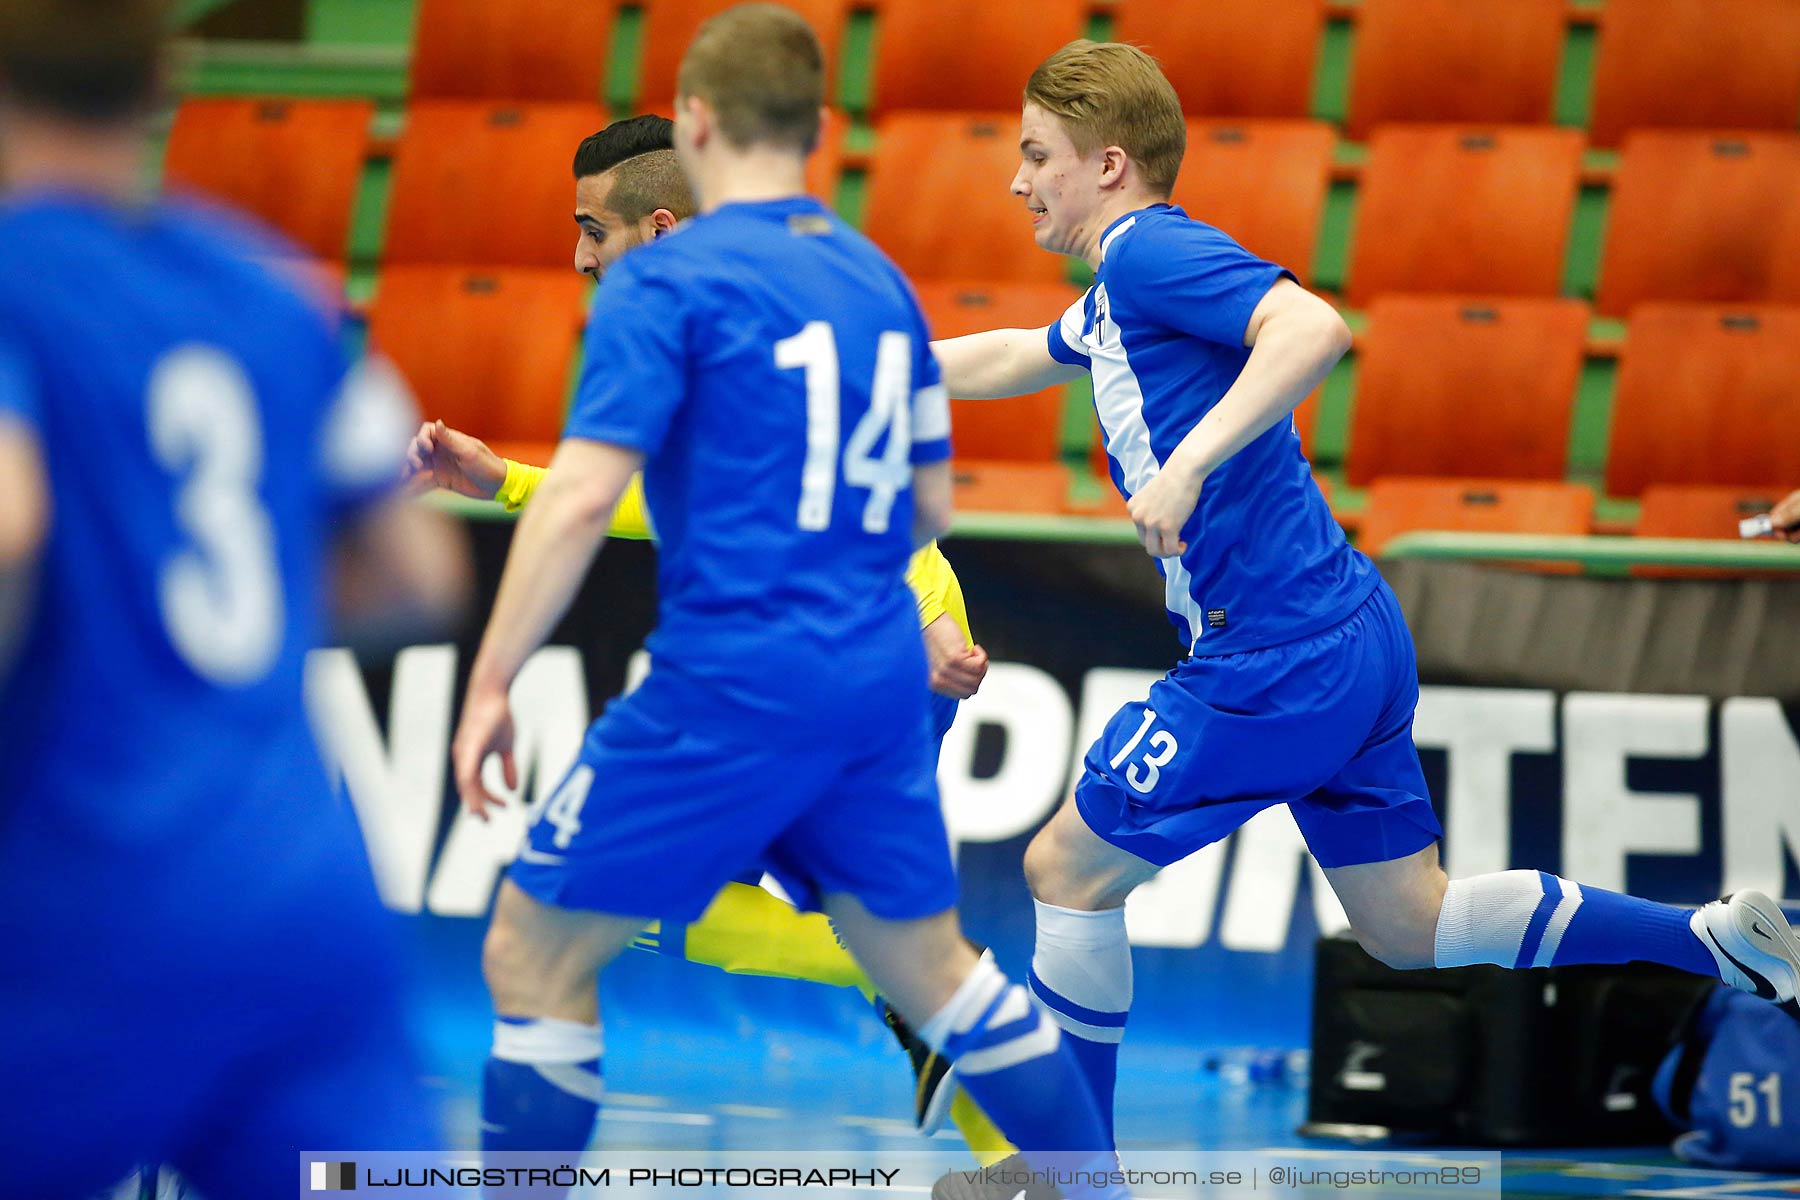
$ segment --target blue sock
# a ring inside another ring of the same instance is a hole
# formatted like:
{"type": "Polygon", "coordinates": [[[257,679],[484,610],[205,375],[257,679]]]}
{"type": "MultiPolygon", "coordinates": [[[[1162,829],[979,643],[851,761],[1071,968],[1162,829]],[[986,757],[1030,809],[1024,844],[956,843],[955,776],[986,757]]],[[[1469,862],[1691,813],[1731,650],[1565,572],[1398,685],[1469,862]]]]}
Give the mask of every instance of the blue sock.
{"type": "Polygon", "coordinates": [[[530,1019],[499,1016],[495,1023],[493,1048],[486,1065],[482,1102],[482,1145],[484,1152],[553,1151],[575,1154],[584,1151],[594,1132],[602,1091],[600,1068],[601,1034],[599,1027],[553,1018],[530,1019]]]}
{"type": "MultiPolygon", "coordinates": [[[[1010,982],[985,956],[949,1003],[918,1031],[921,1039],[954,1062],[957,1081],[1037,1170],[1110,1171],[1117,1165],[1096,1104],[1067,1041],[1045,1011],[1032,1003],[1025,989],[1010,982]]],[[[1128,1200],[1128,1194],[1120,1185],[1065,1182],[1061,1186],[1070,1200],[1128,1200]]]]}
{"type": "Polygon", "coordinates": [[[1444,967],[1488,963],[1517,968],[1577,964],[1612,964],[1639,961],[1658,963],[1705,976],[1717,976],[1715,959],[1689,928],[1691,910],[1576,884],[1541,871],[1514,870],[1449,882],[1436,933],[1436,964],[1444,967]]]}
{"type": "Polygon", "coordinates": [[[1132,962],[1122,908],[1093,912],[1062,908],[1035,900],[1037,938],[1028,980],[1031,990],[1058,1024],[1100,1108],[1108,1147],[1114,1144],[1114,1104],[1118,1056],[1133,992],[1132,962]]]}

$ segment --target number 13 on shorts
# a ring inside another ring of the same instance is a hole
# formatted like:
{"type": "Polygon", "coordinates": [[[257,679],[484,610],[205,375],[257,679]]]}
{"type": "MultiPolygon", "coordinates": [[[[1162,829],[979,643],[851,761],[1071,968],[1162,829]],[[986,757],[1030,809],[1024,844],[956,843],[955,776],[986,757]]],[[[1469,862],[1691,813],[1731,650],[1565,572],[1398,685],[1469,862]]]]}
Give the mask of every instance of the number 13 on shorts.
{"type": "Polygon", "coordinates": [[[1134,761],[1125,768],[1124,774],[1128,785],[1141,794],[1148,794],[1154,790],[1159,780],[1162,768],[1170,763],[1180,748],[1174,736],[1164,729],[1149,734],[1157,719],[1157,713],[1146,706],[1141,724],[1134,735],[1110,760],[1110,766],[1116,770],[1137,754],[1142,743],[1144,751],[1141,761],[1134,761]],[[1146,744],[1146,733],[1150,735],[1146,744]]]}

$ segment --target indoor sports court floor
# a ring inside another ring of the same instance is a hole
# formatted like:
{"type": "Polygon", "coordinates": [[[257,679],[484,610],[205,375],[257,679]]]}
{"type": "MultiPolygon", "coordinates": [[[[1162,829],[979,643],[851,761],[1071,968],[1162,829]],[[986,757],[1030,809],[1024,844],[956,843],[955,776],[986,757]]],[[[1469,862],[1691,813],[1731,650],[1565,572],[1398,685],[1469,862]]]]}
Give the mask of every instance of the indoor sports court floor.
{"type": "MultiPolygon", "coordinates": [[[[596,1146],[615,1150],[698,1151],[735,1150],[901,1153],[922,1148],[911,1126],[911,1078],[902,1052],[853,993],[771,979],[726,979],[707,968],[631,953],[605,984],[607,1096],[596,1146]]],[[[1294,1131],[1305,1116],[1305,1084],[1232,1084],[1206,1065],[1218,1053],[1201,1040],[1181,1041],[1128,1037],[1121,1057],[1118,1120],[1125,1152],[1206,1151],[1230,1155],[1277,1149],[1286,1163],[1341,1163],[1343,1145],[1299,1138],[1294,1131]]],[[[1503,1195],[1535,1198],[1638,1197],[1656,1200],[1757,1200],[1800,1197],[1800,1178],[1698,1169],[1683,1165],[1662,1147],[1508,1152],[1503,1159],[1503,1195]]],[[[486,1000],[470,970],[454,988],[435,978],[418,1024],[445,1107],[451,1145],[474,1146],[478,1139],[477,1088],[491,1029],[486,1000]]],[[[1472,1194],[1466,1189],[1412,1187],[1385,1194],[1361,1188],[1359,1196],[1389,1194],[1409,1200],[1472,1194]]],[[[1407,1148],[1396,1161],[1413,1168],[1451,1162],[1430,1148],[1407,1148]]],[[[961,1140],[946,1130],[928,1148],[956,1154],[961,1140]]],[[[1328,1187],[1285,1191],[1289,1197],[1346,1195],[1328,1187]]],[[[451,936],[476,945],[472,928],[451,936]]],[[[1216,1193],[1223,1198],[1248,1194],[1240,1188],[1216,1193]]]]}

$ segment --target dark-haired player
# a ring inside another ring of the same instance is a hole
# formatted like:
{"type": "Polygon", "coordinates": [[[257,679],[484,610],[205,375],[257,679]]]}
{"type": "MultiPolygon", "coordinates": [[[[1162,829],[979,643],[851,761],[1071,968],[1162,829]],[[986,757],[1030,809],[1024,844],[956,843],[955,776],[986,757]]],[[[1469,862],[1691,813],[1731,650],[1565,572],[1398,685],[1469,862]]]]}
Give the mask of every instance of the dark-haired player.
{"type": "MultiPolygon", "coordinates": [[[[696,203],[674,153],[673,124],[666,116],[646,115],[620,120],[582,141],[574,155],[575,219],[580,231],[574,255],[575,269],[599,278],[629,250],[650,244],[696,213],[696,203]]],[[[876,1001],[874,987],[820,914],[803,913],[756,885],[757,871],[725,885],[697,922],[655,921],[635,947],[738,973],[775,976],[854,988],[876,1001]]],[[[934,542],[915,553],[908,569],[931,672],[933,732],[940,742],[956,716],[958,701],[972,695],[986,672],[986,653],[974,646],[960,585],[934,542]]],[[[545,469],[500,457],[480,440],[436,422],[424,425],[415,437],[406,471],[415,486],[432,485],[467,496],[522,507],[544,478],[545,469]]],[[[913,1035],[884,1002],[879,1010],[908,1053],[915,1071],[914,1117],[921,1132],[934,1133],[948,1116],[984,1161],[1010,1149],[973,1103],[948,1083],[947,1064],[913,1035]]],[[[653,536],[640,479],[635,477],[613,513],[608,536],[637,540],[653,536]]]]}

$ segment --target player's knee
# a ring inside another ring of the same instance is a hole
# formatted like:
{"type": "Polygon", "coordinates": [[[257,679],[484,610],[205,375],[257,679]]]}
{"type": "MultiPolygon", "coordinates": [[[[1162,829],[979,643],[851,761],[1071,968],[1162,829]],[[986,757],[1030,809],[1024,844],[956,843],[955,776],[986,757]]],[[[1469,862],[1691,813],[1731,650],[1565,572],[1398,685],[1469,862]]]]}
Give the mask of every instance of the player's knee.
{"type": "Polygon", "coordinates": [[[1085,911],[1096,911],[1122,905],[1134,882],[1117,877],[1117,872],[1092,869],[1058,832],[1054,821],[1037,834],[1028,845],[1024,860],[1024,875],[1033,898],[1045,904],[1085,911]]]}
{"type": "Polygon", "coordinates": [[[489,927],[483,942],[481,959],[483,975],[491,994],[497,997],[517,989],[520,980],[529,975],[528,950],[527,941],[519,930],[497,912],[489,927]]]}
{"type": "Polygon", "coordinates": [[[1353,933],[1366,953],[1391,968],[1402,970],[1424,969],[1434,965],[1434,938],[1419,938],[1417,930],[1384,929],[1374,930],[1354,929],[1353,933]]]}
{"type": "Polygon", "coordinates": [[[1434,894],[1426,893],[1410,897],[1395,897],[1376,918],[1353,919],[1353,932],[1366,952],[1392,968],[1406,970],[1427,968],[1435,965],[1436,929],[1442,898],[1441,887],[1434,894]]]}
{"type": "Polygon", "coordinates": [[[1059,845],[1052,822],[1037,833],[1028,844],[1023,858],[1023,870],[1028,887],[1034,898],[1045,903],[1074,907],[1069,903],[1074,887],[1073,873],[1069,868],[1069,857],[1059,845]]]}

